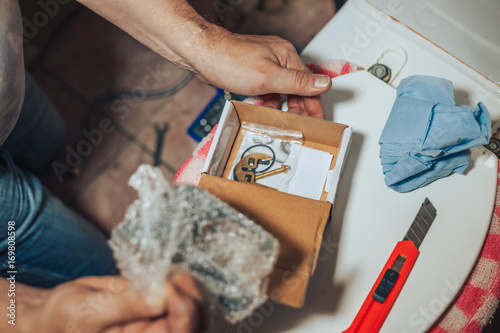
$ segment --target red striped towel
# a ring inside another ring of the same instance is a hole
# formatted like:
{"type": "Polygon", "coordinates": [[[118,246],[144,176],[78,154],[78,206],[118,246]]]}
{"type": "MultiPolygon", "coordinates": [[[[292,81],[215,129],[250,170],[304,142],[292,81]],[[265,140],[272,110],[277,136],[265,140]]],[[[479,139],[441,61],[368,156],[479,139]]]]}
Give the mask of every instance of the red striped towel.
{"type": "Polygon", "coordinates": [[[496,200],[493,214],[489,230],[478,259],[469,277],[466,282],[462,287],[457,297],[444,314],[429,331],[429,333],[480,333],[485,326],[489,323],[495,311],[499,307],[500,291],[500,172],[497,179],[497,185],[496,200]]]}

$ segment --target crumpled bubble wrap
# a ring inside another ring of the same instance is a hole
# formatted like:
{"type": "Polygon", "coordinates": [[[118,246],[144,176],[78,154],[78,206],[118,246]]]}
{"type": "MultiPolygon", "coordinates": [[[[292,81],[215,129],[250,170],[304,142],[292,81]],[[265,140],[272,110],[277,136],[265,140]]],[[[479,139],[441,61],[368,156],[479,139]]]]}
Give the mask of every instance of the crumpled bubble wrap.
{"type": "Polygon", "coordinates": [[[124,220],[113,231],[109,242],[122,275],[128,280],[134,289],[152,301],[164,285],[166,278],[171,271],[181,269],[189,272],[205,286],[209,296],[208,300],[213,310],[220,311],[229,322],[234,323],[249,315],[267,299],[266,294],[268,276],[272,270],[278,255],[278,242],[258,225],[217,198],[201,189],[188,185],[173,186],[166,181],[159,169],[142,164],[131,178],[129,184],[138,191],[139,198],[128,208],[124,220]]]}

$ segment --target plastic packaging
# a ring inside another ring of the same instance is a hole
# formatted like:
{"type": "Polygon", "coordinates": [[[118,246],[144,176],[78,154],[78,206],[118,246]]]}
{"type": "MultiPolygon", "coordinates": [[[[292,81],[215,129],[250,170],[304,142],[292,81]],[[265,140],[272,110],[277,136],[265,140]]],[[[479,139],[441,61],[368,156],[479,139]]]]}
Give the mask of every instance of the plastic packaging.
{"type": "Polygon", "coordinates": [[[241,132],[243,136],[242,142],[239,148],[237,157],[231,169],[228,179],[238,180],[237,173],[235,169],[238,164],[243,158],[252,154],[263,154],[268,156],[272,159],[271,163],[258,164],[254,172],[257,176],[286,166],[287,171],[278,173],[274,175],[256,180],[255,182],[259,184],[271,187],[283,192],[287,192],[291,181],[294,175],[300,159],[303,139],[302,132],[298,131],[282,130],[282,129],[243,122],[241,126],[241,132]]]}
{"type": "Polygon", "coordinates": [[[188,271],[204,285],[207,291],[211,308],[220,311],[229,322],[234,323],[249,315],[267,299],[266,294],[268,276],[272,270],[278,255],[278,242],[258,225],[212,195],[198,188],[189,185],[173,186],[166,181],[159,169],[143,164],[131,178],[129,184],[138,191],[139,197],[128,209],[124,220],[113,231],[109,242],[122,275],[129,280],[132,288],[146,296],[152,302],[171,271],[180,269],[188,271]]]}

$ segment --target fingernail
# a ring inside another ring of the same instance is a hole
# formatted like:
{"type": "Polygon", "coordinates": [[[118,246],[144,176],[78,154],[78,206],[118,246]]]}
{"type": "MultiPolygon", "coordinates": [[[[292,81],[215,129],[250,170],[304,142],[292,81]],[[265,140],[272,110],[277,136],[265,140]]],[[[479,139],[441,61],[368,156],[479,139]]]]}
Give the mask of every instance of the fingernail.
{"type": "Polygon", "coordinates": [[[330,83],[330,77],[325,75],[317,75],[314,80],[314,84],[315,88],[323,88],[327,87],[330,83]]]}

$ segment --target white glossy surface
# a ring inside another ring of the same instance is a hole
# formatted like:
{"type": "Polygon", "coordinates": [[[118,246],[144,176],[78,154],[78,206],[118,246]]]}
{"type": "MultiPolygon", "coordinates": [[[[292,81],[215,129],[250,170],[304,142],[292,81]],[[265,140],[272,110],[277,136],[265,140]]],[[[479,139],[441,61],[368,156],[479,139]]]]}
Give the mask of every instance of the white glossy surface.
{"type": "Polygon", "coordinates": [[[406,232],[424,198],[428,197],[437,209],[438,215],[420,249],[421,253],[381,332],[424,332],[439,316],[452,299],[469,274],[478,254],[489,226],[495,196],[497,164],[496,157],[482,148],[474,149],[470,168],[465,176],[456,174],[409,193],[401,194],[389,189],[385,186],[379,158],[379,137],[391,109],[395,96],[395,90],[365,72],[359,72],[335,79],[333,90],[325,96],[326,111],[334,121],[350,124],[353,128],[353,140],[345,170],[341,180],[336,200],[331,237],[339,237],[339,248],[335,265],[333,285],[343,286],[337,320],[339,332],[354,317],[394,246],[406,232]]]}
{"type": "MultiPolygon", "coordinates": [[[[443,77],[452,81],[454,85],[456,102],[461,104],[474,105],[481,101],[487,106],[493,122],[500,120],[500,87],[493,82],[500,82],[500,77],[492,77],[492,81],[480,75],[470,67],[461,62],[426,39],[410,30],[405,26],[393,20],[388,16],[363,0],[349,0],[333,18],[302,52],[302,56],[305,61],[319,63],[339,59],[350,61],[366,69],[373,64],[374,59],[381,49],[386,49],[394,46],[396,53],[401,49],[406,53],[407,58],[405,64],[397,76],[391,82],[392,86],[397,87],[402,78],[417,74],[443,77]]],[[[455,40],[456,43],[462,43],[462,40],[455,40]]],[[[488,52],[487,48],[481,52],[488,52]]],[[[500,64],[497,57],[496,64],[500,64]]]]}
{"type": "Polygon", "coordinates": [[[500,2],[489,0],[421,0],[417,1],[411,0],[366,0],[435,43],[485,76],[493,79],[500,84],[500,28],[500,2]],[[391,7],[391,3],[397,3],[391,7]]]}
{"type": "MultiPolygon", "coordinates": [[[[443,312],[467,277],[476,260],[489,226],[495,195],[497,168],[497,158],[482,148],[474,149],[470,168],[465,176],[454,175],[407,194],[398,194],[385,186],[378,156],[379,150],[378,140],[395,98],[395,90],[379,81],[365,72],[359,72],[335,79],[333,89],[324,98],[327,118],[352,126],[354,133],[348,160],[339,186],[330,237],[338,240],[332,290],[341,290],[330,328],[333,333],[349,326],[391,251],[393,246],[405,233],[425,196],[429,197],[438,210],[438,216],[422,246],[419,258],[381,332],[425,332],[443,312]],[[373,242],[374,236],[380,237],[380,242],[373,242]]],[[[397,63],[397,55],[402,48],[406,56],[406,63],[391,83],[396,88],[402,78],[412,75],[432,75],[447,78],[454,83],[456,102],[471,105],[484,101],[494,122],[500,118],[500,92],[497,85],[486,79],[451,55],[361,0],[350,0],[305,49],[302,55],[305,60],[319,63],[333,59],[345,59],[367,68],[381,50],[393,47],[395,51],[388,60],[397,63]]],[[[449,43],[462,43],[449,35],[449,43]]],[[[326,326],[317,326],[317,332],[326,331],[326,326]]]]}
{"type": "Polygon", "coordinates": [[[322,333],[341,332],[349,326],[397,242],[402,239],[414,218],[424,198],[428,197],[437,209],[438,215],[420,249],[421,253],[401,293],[381,330],[382,333],[424,332],[439,316],[452,299],[467,277],[477,257],[487,231],[491,216],[496,186],[497,161],[495,156],[485,150],[475,149],[467,175],[456,174],[409,193],[401,194],[386,187],[378,155],[379,149],[378,140],[392,106],[395,96],[395,90],[366,72],[358,72],[336,78],[332,90],[325,95],[324,101],[327,117],[341,123],[351,124],[353,131],[351,147],[337,191],[332,222],[326,228],[323,245],[318,260],[317,270],[310,283],[304,308],[294,309],[272,303],[268,303],[243,322],[234,326],[217,325],[213,332],[309,332],[322,333]]]}
{"type": "MultiPolygon", "coordinates": [[[[465,175],[454,174],[410,193],[400,194],[386,187],[380,165],[378,140],[395,98],[395,90],[364,71],[335,78],[333,88],[323,98],[327,119],[347,124],[353,128],[352,143],[337,192],[332,221],[327,227],[315,275],[311,279],[304,309],[294,309],[272,303],[268,303],[243,322],[233,326],[217,325],[213,332],[297,332],[334,333],[341,332],[349,326],[396,243],[404,236],[424,198],[428,197],[437,209],[438,215],[420,249],[421,253],[402,291],[382,328],[380,333],[404,333],[425,332],[447,307],[467,277],[477,258],[489,226],[496,191],[497,158],[482,148],[474,148],[470,167],[465,175]]],[[[500,120],[500,93],[498,86],[420,36],[395,21],[384,18],[380,12],[362,0],[350,0],[315,38],[301,54],[305,61],[319,63],[336,59],[345,59],[364,67],[371,64],[380,49],[393,45],[404,50],[407,57],[405,64],[392,84],[395,88],[403,77],[418,74],[444,77],[454,82],[456,102],[471,105],[484,101],[494,122],[500,120]],[[362,41],[360,31],[366,33],[367,29],[372,34],[362,41]]]]}

